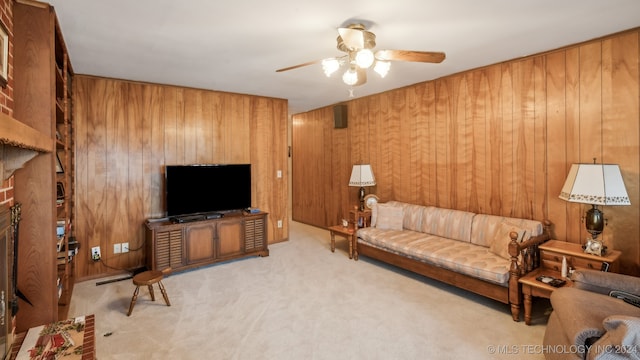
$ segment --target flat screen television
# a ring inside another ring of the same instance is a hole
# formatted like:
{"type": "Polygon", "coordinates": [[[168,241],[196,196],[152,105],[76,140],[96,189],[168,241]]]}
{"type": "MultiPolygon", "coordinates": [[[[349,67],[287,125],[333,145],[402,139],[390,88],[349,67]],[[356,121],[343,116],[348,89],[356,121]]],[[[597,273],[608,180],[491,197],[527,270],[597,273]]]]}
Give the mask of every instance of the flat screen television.
{"type": "Polygon", "coordinates": [[[245,209],[251,207],[251,164],[207,164],[205,165],[169,165],[165,167],[165,183],[167,216],[176,216],[218,212],[226,212],[245,209]]]}

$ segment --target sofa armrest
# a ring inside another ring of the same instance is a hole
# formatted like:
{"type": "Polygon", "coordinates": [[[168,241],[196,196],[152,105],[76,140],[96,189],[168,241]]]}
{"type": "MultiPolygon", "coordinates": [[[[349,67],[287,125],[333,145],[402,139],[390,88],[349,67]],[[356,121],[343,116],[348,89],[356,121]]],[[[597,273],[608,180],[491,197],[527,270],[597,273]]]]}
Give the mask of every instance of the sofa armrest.
{"type": "Polygon", "coordinates": [[[537,267],[530,263],[525,264],[526,261],[531,261],[532,259],[526,259],[523,252],[526,248],[530,252],[537,252],[537,246],[551,239],[550,231],[551,223],[549,220],[543,220],[543,232],[539,235],[533,236],[526,240],[521,242],[517,242],[518,234],[512,231],[509,235],[511,239],[509,246],[509,252],[511,259],[510,273],[511,272],[513,276],[517,270],[518,276],[527,273],[537,267]]]}
{"type": "Polygon", "coordinates": [[[571,345],[582,346],[599,338],[607,331],[603,323],[605,319],[613,315],[637,317],[640,316],[640,309],[619,299],[600,294],[571,287],[563,287],[553,291],[550,297],[551,304],[554,312],[562,324],[563,330],[567,338],[571,341],[571,345]]]}
{"type": "Polygon", "coordinates": [[[512,317],[514,321],[519,321],[519,314],[522,295],[522,289],[519,283],[520,276],[533,269],[523,263],[529,261],[523,254],[523,249],[530,249],[527,251],[538,251],[536,246],[550,239],[550,230],[551,222],[547,220],[543,220],[543,233],[520,243],[518,241],[518,233],[514,231],[509,234],[510,240],[508,247],[508,251],[510,256],[509,277],[509,291],[508,296],[511,307],[512,317]]]}
{"type": "Polygon", "coordinates": [[[640,349],[637,344],[637,336],[640,332],[640,318],[636,317],[615,315],[607,317],[602,323],[606,332],[590,349],[588,354],[587,359],[591,360],[618,359],[637,359],[640,355],[640,349]]]}
{"type": "Polygon", "coordinates": [[[633,294],[640,295],[640,278],[628,275],[591,270],[575,270],[572,276],[572,280],[576,288],[607,295],[613,290],[622,291],[633,294]]]}

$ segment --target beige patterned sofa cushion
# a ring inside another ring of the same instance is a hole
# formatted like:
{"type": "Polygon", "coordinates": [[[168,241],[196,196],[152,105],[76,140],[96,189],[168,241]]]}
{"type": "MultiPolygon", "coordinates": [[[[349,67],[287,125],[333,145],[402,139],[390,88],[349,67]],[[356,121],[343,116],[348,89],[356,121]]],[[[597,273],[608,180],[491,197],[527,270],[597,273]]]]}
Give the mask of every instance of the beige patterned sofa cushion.
{"type": "Polygon", "coordinates": [[[511,232],[516,232],[518,235],[516,241],[521,242],[530,239],[530,233],[525,229],[520,228],[506,221],[502,221],[498,228],[498,229],[491,240],[491,244],[489,248],[489,251],[506,259],[510,259],[511,257],[509,253],[509,245],[511,241],[511,237],[510,236],[511,232]]]}
{"type": "Polygon", "coordinates": [[[404,210],[402,207],[389,205],[385,204],[377,204],[375,207],[377,211],[376,222],[376,228],[386,230],[403,230],[403,222],[404,210]]]}
{"type": "Polygon", "coordinates": [[[423,214],[421,232],[459,241],[470,242],[471,236],[472,224],[475,214],[470,212],[442,208],[430,207],[424,207],[423,214]]]}
{"type": "MultiPolygon", "coordinates": [[[[403,224],[403,228],[406,229],[416,231],[420,231],[422,224],[423,210],[425,206],[395,201],[390,201],[384,204],[392,206],[398,206],[403,208],[404,215],[403,224]]],[[[372,224],[373,222],[373,214],[372,216],[372,224]]]]}
{"type": "Polygon", "coordinates": [[[380,249],[457,272],[504,286],[508,286],[510,262],[490,252],[488,248],[460,241],[408,230],[401,231],[383,230],[372,228],[358,229],[358,241],[380,249]]]}
{"type": "Polygon", "coordinates": [[[481,214],[476,214],[473,220],[471,238],[471,243],[486,247],[490,247],[494,238],[499,230],[503,221],[513,225],[518,228],[525,229],[528,237],[540,235],[543,231],[542,223],[538,221],[500,216],[481,214]]]}
{"type": "MultiPolygon", "coordinates": [[[[378,203],[389,206],[394,206],[403,208],[404,217],[403,220],[403,228],[409,230],[420,231],[421,225],[422,216],[422,212],[425,206],[418,205],[412,204],[396,201],[389,201],[385,203],[378,203]]],[[[378,209],[376,205],[372,210],[371,227],[376,227],[378,218],[378,209]]]]}

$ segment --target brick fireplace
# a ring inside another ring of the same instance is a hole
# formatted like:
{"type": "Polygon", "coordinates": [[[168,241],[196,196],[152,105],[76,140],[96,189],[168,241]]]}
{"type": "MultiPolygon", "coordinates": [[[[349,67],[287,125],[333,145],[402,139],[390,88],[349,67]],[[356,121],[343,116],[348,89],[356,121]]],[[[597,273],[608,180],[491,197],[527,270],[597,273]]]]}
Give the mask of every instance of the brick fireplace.
{"type": "Polygon", "coordinates": [[[14,191],[14,185],[13,187],[14,177],[12,176],[8,179],[3,181],[0,187],[0,206],[5,205],[9,206],[13,205],[14,191]]]}

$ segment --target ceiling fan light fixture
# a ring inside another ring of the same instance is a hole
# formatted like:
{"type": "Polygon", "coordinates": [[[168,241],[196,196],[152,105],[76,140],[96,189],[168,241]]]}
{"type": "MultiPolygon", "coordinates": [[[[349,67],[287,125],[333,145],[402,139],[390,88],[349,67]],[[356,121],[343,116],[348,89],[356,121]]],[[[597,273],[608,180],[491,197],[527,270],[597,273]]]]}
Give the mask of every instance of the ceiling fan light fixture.
{"type": "Polygon", "coordinates": [[[383,78],[387,75],[390,69],[390,67],[391,63],[389,61],[385,61],[377,60],[376,63],[374,67],[374,71],[380,75],[383,78]]]}
{"type": "Polygon", "coordinates": [[[372,66],[374,62],[375,59],[374,54],[370,49],[361,49],[356,53],[355,57],[355,61],[357,65],[361,68],[366,69],[372,66]]]}
{"type": "Polygon", "coordinates": [[[352,86],[358,83],[358,75],[357,71],[353,68],[350,68],[344,73],[342,78],[344,83],[348,85],[352,86]]]}
{"type": "Polygon", "coordinates": [[[327,59],[322,60],[322,67],[324,72],[327,77],[329,77],[340,68],[340,64],[337,58],[329,58],[327,59]]]}
{"type": "Polygon", "coordinates": [[[376,35],[367,29],[365,25],[360,23],[353,23],[346,26],[338,28],[338,35],[336,39],[337,49],[344,54],[334,57],[321,60],[316,60],[275,70],[281,72],[321,63],[325,76],[330,77],[342,68],[348,68],[342,75],[343,82],[352,87],[366,84],[368,75],[368,69],[372,68],[381,78],[385,78],[390,70],[391,61],[399,61],[429,63],[441,63],[447,56],[442,52],[385,49],[373,51],[376,45],[376,35]]]}

